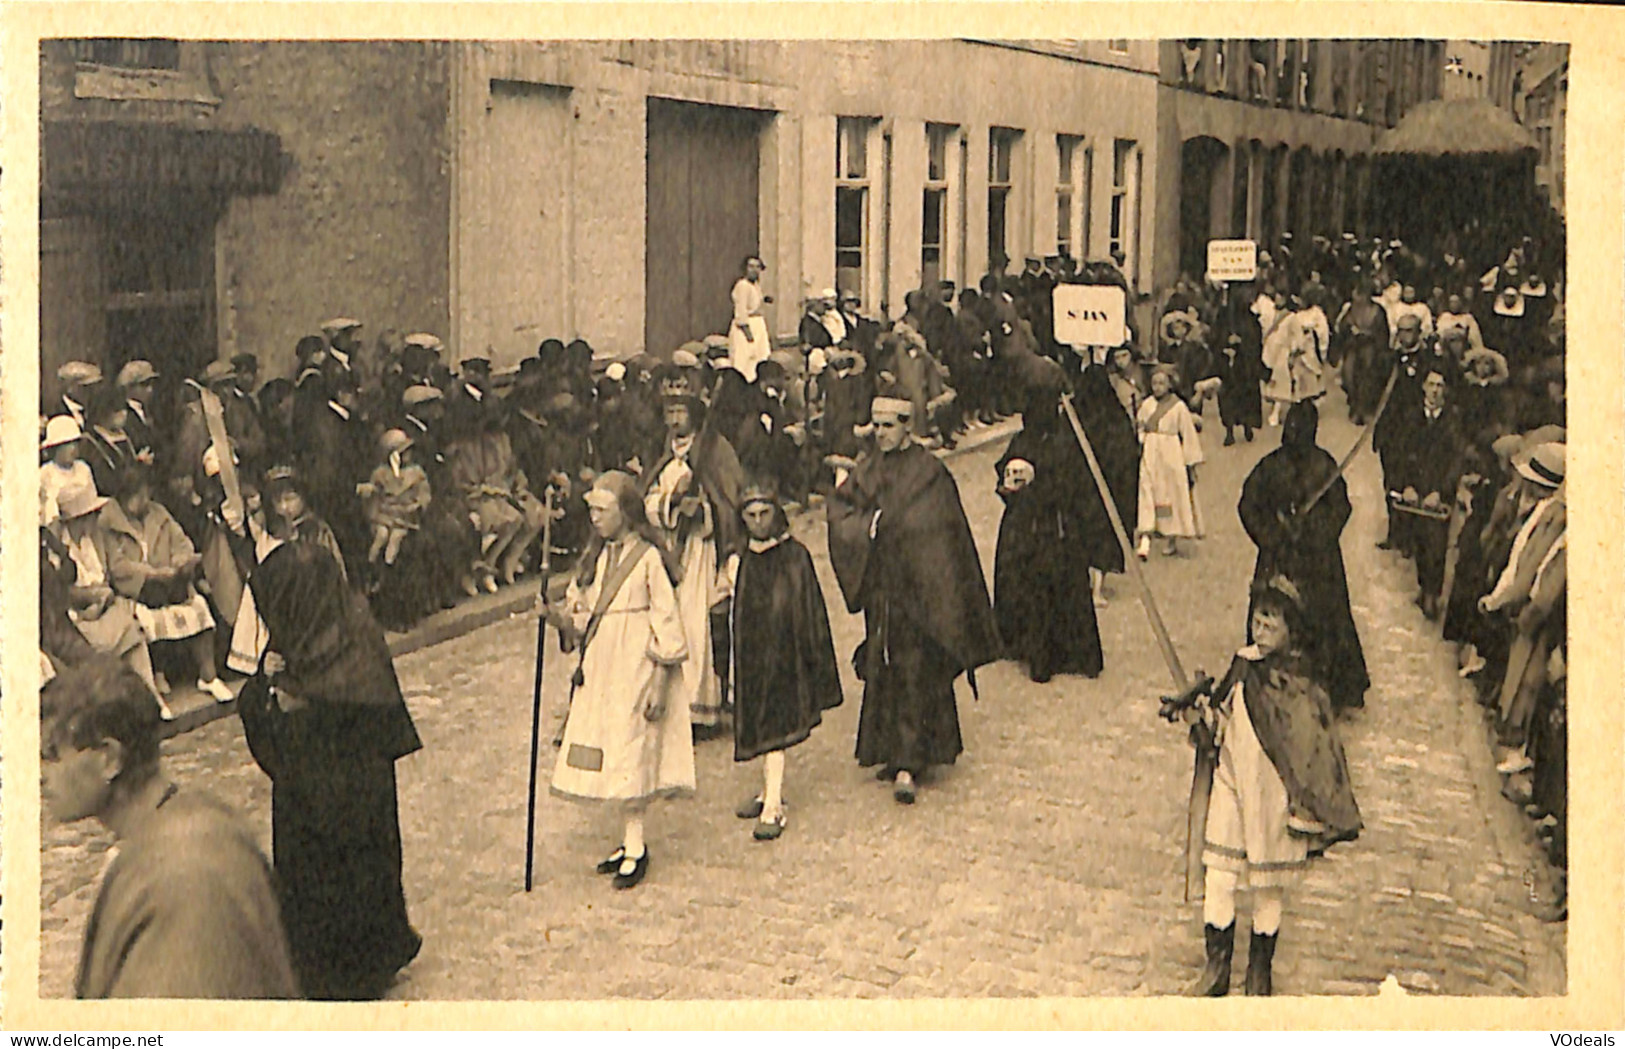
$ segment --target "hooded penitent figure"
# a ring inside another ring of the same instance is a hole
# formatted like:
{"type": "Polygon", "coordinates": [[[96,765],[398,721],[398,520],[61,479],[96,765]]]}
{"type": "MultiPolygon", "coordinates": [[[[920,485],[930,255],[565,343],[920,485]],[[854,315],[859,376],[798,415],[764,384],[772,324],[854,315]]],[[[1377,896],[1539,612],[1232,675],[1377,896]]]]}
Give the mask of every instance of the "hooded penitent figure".
{"type": "MultiPolygon", "coordinates": [[[[1113,389],[1105,365],[1088,364],[1078,376],[1075,409],[1102,472],[1121,520],[1127,529],[1134,529],[1137,506],[1141,446],[1133,420],[1125,413],[1113,389]]],[[[1122,573],[1125,568],[1121,543],[1117,539],[1098,486],[1090,476],[1079,498],[1079,540],[1085,548],[1090,566],[1103,572],[1122,573]]],[[[1067,437],[1075,441],[1064,415],[1059,421],[1067,437]]]]}
{"type": "Polygon", "coordinates": [[[861,766],[879,766],[897,776],[899,802],[914,800],[913,778],[928,766],[952,763],[962,750],[953,686],[956,678],[998,658],[1001,647],[978,554],[953,477],[935,456],[906,437],[912,403],[895,397],[877,397],[870,410],[877,428],[877,449],[840,481],[828,504],[831,559],[849,611],[865,613],[865,639],[854,659],[865,684],[856,755],[861,766]]]}
{"type": "Polygon", "coordinates": [[[1309,497],[1337,472],[1336,461],[1315,443],[1319,412],[1311,402],[1299,402],[1289,409],[1282,430],[1282,446],[1258,462],[1244,483],[1238,507],[1241,522],[1258,549],[1254,580],[1259,586],[1280,575],[1290,580],[1301,594],[1304,614],[1315,629],[1316,643],[1308,654],[1335,708],[1359,708],[1370,683],[1359,636],[1351,612],[1339,537],[1352,512],[1345,480],[1338,478],[1306,516],[1300,512],[1309,497]]]}
{"type": "Polygon", "coordinates": [[[385,638],[360,596],[348,589],[329,552],[316,544],[295,540],[270,549],[249,580],[261,626],[257,667],[239,700],[245,736],[256,761],[272,781],[273,864],[282,889],[284,921],[296,971],[307,996],[320,999],[366,999],[381,996],[397,971],[413,960],[422,942],[408,919],[401,878],[402,856],[394,762],[422,748],[397,680],[385,638]]]}
{"type": "Polygon", "coordinates": [[[1027,664],[1033,681],[1045,682],[1055,673],[1077,673],[1094,678],[1104,668],[1090,580],[1090,549],[1084,543],[1090,511],[1099,506],[1098,490],[1082,451],[1059,405],[1064,381],[1060,366],[1045,358],[1034,358],[1042,367],[1027,385],[1022,431],[1014,437],[997,466],[997,492],[1006,505],[999,531],[994,577],[995,613],[1007,654],[1027,664]]]}

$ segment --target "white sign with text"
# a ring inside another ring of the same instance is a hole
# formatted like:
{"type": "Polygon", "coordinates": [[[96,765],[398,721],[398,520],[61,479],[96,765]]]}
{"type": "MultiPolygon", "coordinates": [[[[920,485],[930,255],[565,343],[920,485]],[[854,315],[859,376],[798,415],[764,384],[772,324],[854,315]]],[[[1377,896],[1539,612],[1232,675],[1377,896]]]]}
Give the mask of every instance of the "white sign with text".
{"type": "Polygon", "coordinates": [[[1126,297],[1122,288],[1114,285],[1091,285],[1059,284],[1053,290],[1054,337],[1058,343],[1074,346],[1120,346],[1128,340],[1126,320],[1126,297]]]}
{"type": "Polygon", "coordinates": [[[1253,240],[1211,240],[1207,246],[1207,278],[1216,281],[1251,281],[1257,277],[1257,245],[1253,240]]]}

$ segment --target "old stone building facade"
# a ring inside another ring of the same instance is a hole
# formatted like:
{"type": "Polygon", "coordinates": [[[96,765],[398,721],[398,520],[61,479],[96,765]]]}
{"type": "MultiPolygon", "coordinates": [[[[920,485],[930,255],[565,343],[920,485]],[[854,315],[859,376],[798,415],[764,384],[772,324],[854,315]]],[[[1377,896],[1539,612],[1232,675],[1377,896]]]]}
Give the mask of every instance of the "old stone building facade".
{"type": "Polygon", "coordinates": [[[1442,96],[1445,42],[1412,40],[1186,40],[1162,41],[1159,149],[1165,168],[1157,203],[1160,280],[1182,271],[1201,277],[1207,239],[1233,237],[1277,244],[1285,233],[1301,238],[1366,232],[1370,191],[1370,154],[1381,132],[1395,125],[1416,104],[1442,96]]]}
{"type": "Polygon", "coordinates": [[[919,42],[202,42],[50,41],[41,49],[43,221],[42,375],[63,359],[91,356],[110,370],[140,354],[180,372],[233,352],[257,352],[268,376],[287,370],[295,342],[329,315],[358,316],[371,330],[440,332],[456,356],[484,355],[509,368],[547,337],[588,339],[602,357],[659,352],[727,325],[729,290],[747,253],[764,257],[773,331],[794,332],[804,296],[832,285],[860,292],[869,311],[901,314],[904,294],[928,279],[975,283],[994,261],[1019,270],[1025,255],[1117,256],[1145,290],[1158,272],[1150,204],[1158,191],[1156,44],[1137,41],[919,42]]]}

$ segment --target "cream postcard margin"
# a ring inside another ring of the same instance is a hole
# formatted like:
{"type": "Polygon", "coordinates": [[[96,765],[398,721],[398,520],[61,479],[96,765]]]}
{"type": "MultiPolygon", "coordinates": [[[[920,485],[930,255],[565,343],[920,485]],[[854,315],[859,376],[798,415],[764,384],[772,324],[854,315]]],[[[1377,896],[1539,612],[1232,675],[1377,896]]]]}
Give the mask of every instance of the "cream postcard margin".
{"type": "Polygon", "coordinates": [[[1341,3],[1022,3],[478,4],[7,3],[0,5],[3,240],[3,430],[3,514],[4,906],[3,1023],[11,1030],[672,1028],[1589,1029],[1625,1027],[1625,818],[1625,688],[1622,679],[1625,500],[1622,287],[1625,283],[1625,8],[1537,3],[1341,3]],[[1193,1001],[1171,999],[735,1002],[395,1002],[352,1005],[39,1001],[38,995],[39,863],[37,594],[34,492],[38,375],[38,59],[40,38],[75,35],[228,38],[930,38],[1378,37],[1568,41],[1572,46],[1567,141],[1570,494],[1575,530],[1571,595],[1571,920],[1568,924],[1568,995],[1551,999],[1383,997],[1193,1001]]]}

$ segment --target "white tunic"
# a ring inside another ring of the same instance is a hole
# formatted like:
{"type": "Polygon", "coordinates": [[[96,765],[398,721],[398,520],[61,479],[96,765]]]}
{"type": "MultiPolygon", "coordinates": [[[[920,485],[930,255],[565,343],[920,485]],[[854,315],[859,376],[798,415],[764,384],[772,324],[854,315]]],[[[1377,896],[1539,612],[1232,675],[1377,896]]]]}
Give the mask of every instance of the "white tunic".
{"type": "Polygon", "coordinates": [[[771,341],[765,321],[760,314],[765,299],[759,283],[742,278],[734,285],[732,292],[733,318],[729,333],[730,358],[736,370],[742,373],[748,382],[755,382],[757,366],[771,353],[771,341]]]}
{"type": "Polygon", "coordinates": [[[1204,462],[1199,436],[1188,408],[1171,393],[1174,403],[1152,427],[1151,420],[1158,410],[1159,402],[1148,398],[1140,407],[1138,421],[1143,449],[1139,478],[1138,505],[1138,531],[1143,534],[1156,534],[1165,537],[1200,537],[1192,491],[1185,468],[1204,462]]]}
{"type": "MultiPolygon", "coordinates": [[[[718,560],[712,537],[714,529],[711,506],[702,498],[701,518],[678,550],[683,576],[676,588],[678,609],[689,655],[682,665],[681,678],[686,707],[694,724],[709,726],[719,724],[721,713],[720,683],[713,669],[710,610],[719,599],[718,560]]],[[[646,496],[645,507],[648,518],[666,533],[668,540],[675,538],[679,521],[677,510],[681,497],[678,492],[690,470],[685,459],[692,439],[678,446],[679,453],[667,464],[646,496]]],[[[688,493],[701,495],[697,481],[688,480],[688,493]]]]}
{"type": "MultiPolygon", "coordinates": [[[[672,687],[677,668],[686,662],[687,650],[674,592],[658,551],[645,545],[636,565],[610,603],[582,660],[582,683],[573,697],[552,782],[553,792],[566,797],[600,800],[633,800],[693,792],[696,782],[691,731],[684,689],[672,687]],[[648,721],[643,712],[658,690],[666,690],[667,707],[660,721],[648,721]]],[[[617,560],[630,545],[629,541],[605,547],[599,558],[593,583],[583,589],[572,579],[565,601],[577,630],[584,629],[617,560]]]]}

